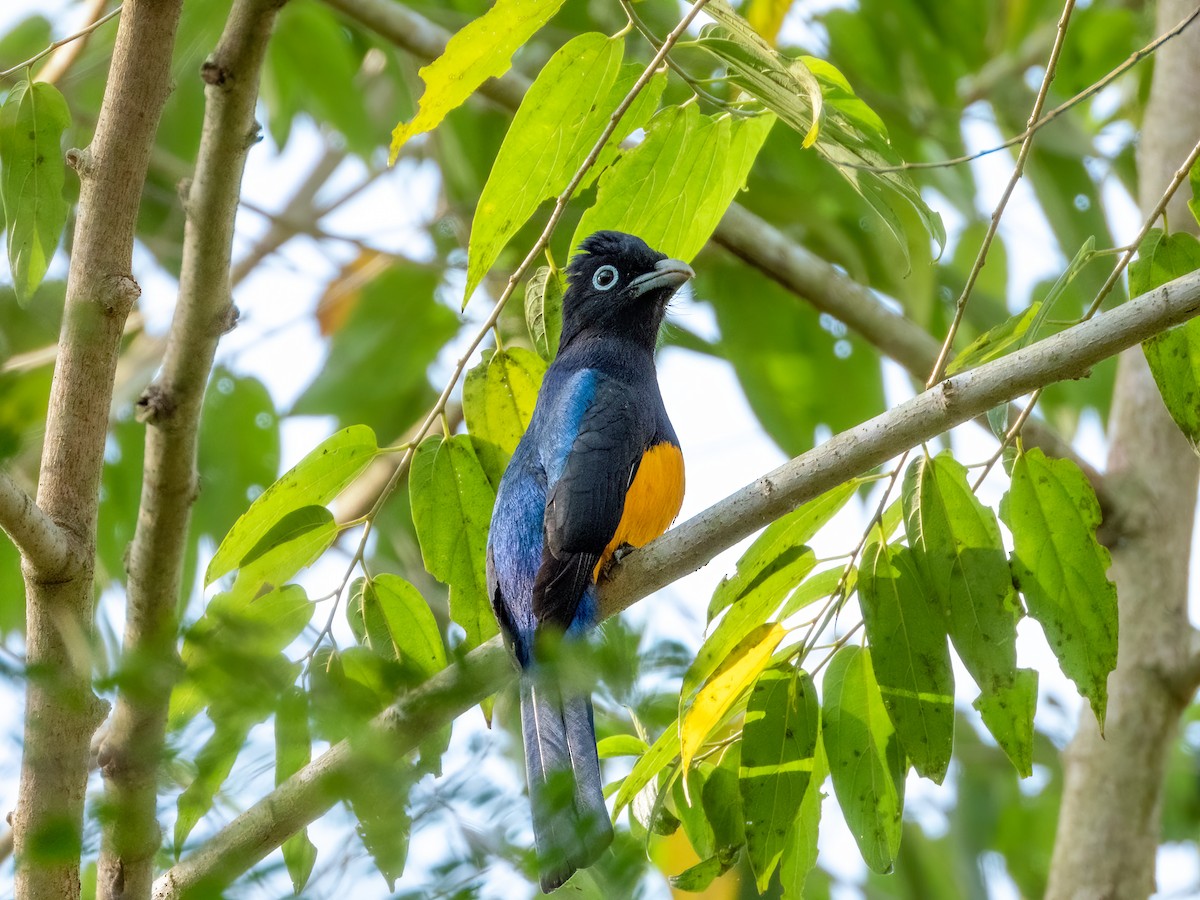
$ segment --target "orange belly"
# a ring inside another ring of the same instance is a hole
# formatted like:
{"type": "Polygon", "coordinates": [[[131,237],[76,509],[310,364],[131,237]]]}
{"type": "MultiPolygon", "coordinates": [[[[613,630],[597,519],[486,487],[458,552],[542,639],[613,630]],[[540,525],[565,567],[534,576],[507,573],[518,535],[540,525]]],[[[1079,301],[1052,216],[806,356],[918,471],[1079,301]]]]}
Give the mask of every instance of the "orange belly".
{"type": "Polygon", "coordinates": [[[614,536],[604,551],[594,571],[594,578],[598,578],[610,561],[615,550],[624,545],[640,547],[660,536],[676,518],[682,505],[685,481],[683,457],[679,447],[664,443],[650,448],[643,456],[633,481],[626,495],[623,513],[614,536]]]}

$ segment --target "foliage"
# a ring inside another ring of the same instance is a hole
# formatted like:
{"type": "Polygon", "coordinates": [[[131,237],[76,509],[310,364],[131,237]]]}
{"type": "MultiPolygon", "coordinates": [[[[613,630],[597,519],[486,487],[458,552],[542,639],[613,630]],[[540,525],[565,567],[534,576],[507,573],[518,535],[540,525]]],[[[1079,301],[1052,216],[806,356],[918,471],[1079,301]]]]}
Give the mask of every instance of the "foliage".
{"type": "MultiPolygon", "coordinates": [[[[650,73],[606,142],[596,145],[655,50],[675,23],[673,5],[640,4],[629,23],[620,8],[535,0],[413,5],[458,29],[443,55],[421,68],[360,23],[311,0],[292,0],[270,44],[261,97],[274,151],[291,153],[315,135],[371,186],[385,159],[436,195],[397,253],[382,253],[383,233],[337,241],[335,209],[306,208],[328,291],[313,323],[325,352],[309,384],[280,388],[231,349],[212,376],[204,411],[178,639],[182,665],[169,708],[171,853],[178,858],[262,792],[252,773],[269,770],[280,785],[344,737],[362,760],[328,826],[299,831],[246,879],[278,877],[314,897],[332,890],[335,847],[348,839],[401,896],[479,894],[489,867],[534,879],[527,829],[504,740],[458,718],[453,727],[427,711],[410,752],[394,755],[369,723],[498,633],[484,578],[487,530],[500,477],[530,417],[561,332],[565,264],[581,238],[603,227],[633,232],[664,253],[696,262],[697,330],[685,315],[667,327],[671,353],[706,354],[728,365],[763,433],[789,455],[881,413],[899,388],[868,341],[713,244],[729,205],[737,201],[941,340],[985,229],[978,170],[965,166],[903,167],[959,156],[977,143],[970,124],[984,106],[1004,135],[1020,132],[1033,98],[1025,77],[1054,10],[993,0],[965,5],[870,0],[799,15],[811,28],[790,28],[787,2],[709,3],[709,21],[671,50],[672,69],[650,73]],[[525,256],[519,300],[498,314],[490,347],[465,357],[461,390],[445,408],[435,398],[487,312],[525,256]],[[511,68],[535,77],[511,118],[469,98],[511,68]],[[443,859],[414,869],[408,851],[420,832],[456,834],[443,859]],[[574,181],[578,188],[545,247],[537,243],[553,201],[574,181]],[[398,463],[396,496],[380,508],[376,472],[398,463]],[[329,435],[297,451],[286,430],[316,423],[329,435]],[[387,143],[378,110],[401,120],[387,143]]],[[[1044,714],[1051,671],[1032,669],[1017,637],[1027,613],[1102,726],[1118,647],[1116,601],[1095,493],[1076,464],[1019,445],[992,481],[1005,495],[994,504],[977,488],[966,456],[923,446],[904,470],[864,473],[767,524],[711,593],[698,648],[644,639],[640,626],[615,622],[582,655],[598,673],[597,726],[615,816],[626,817],[613,852],[576,882],[585,896],[617,896],[665,873],[679,892],[739,884],[790,898],[822,895],[833,878],[816,846],[821,820],[836,803],[870,872],[866,890],[915,897],[986,896],[982,859],[999,857],[1024,895],[1044,889],[1061,777],[1044,714]],[[929,834],[904,804],[921,803],[920,777],[953,790],[945,834],[929,834]],[[893,475],[901,495],[867,529],[860,555],[835,521],[883,499],[879,481],[893,475]]],[[[0,463],[26,485],[36,479],[54,343],[74,186],[65,176],[64,147],[87,145],[113,35],[101,28],[59,88],[29,76],[0,86],[0,169],[12,287],[0,287],[0,463]]],[[[1100,183],[1084,158],[1121,170],[1143,102],[1136,73],[1110,102],[1074,109],[1040,133],[1027,172],[1037,208],[1050,227],[1059,277],[1021,296],[1009,281],[1002,233],[967,305],[949,374],[962,373],[1030,344],[1082,313],[1104,279],[1099,252],[1111,248],[1100,183]]],[[[110,695],[143,677],[115,637],[143,479],[143,427],[129,409],[161,360],[161,341],[142,333],[126,342],[101,488],[97,638],[89,651],[97,689],[110,695]]],[[[138,226],[143,266],[178,277],[184,218],[173,185],[195,162],[204,95],[191,74],[213,45],[228,2],[188,3],[169,101],[138,226]]],[[[1149,24],[1118,2],[1095,2],[1076,12],[1069,45],[1057,101],[1101,77],[1149,37],[1149,24]]],[[[1200,444],[1197,322],[1147,340],[1145,353],[1171,414],[1193,444],[1200,444]]],[[[1187,233],[1153,230],[1129,272],[1132,297],[1200,268],[1200,244],[1187,233]]],[[[1069,440],[1083,413],[1108,414],[1105,372],[1047,393],[1043,409],[1069,440]]],[[[16,551],[0,534],[0,635],[15,648],[24,632],[16,551]]],[[[50,23],[35,14],[0,37],[0,69],[48,44],[50,23]]],[[[1200,804],[1181,790],[1167,806],[1168,837],[1196,841],[1200,804]]],[[[1170,777],[1183,785],[1197,742],[1186,734],[1170,777]]],[[[494,706],[497,724],[511,718],[503,691],[494,706]]]]}

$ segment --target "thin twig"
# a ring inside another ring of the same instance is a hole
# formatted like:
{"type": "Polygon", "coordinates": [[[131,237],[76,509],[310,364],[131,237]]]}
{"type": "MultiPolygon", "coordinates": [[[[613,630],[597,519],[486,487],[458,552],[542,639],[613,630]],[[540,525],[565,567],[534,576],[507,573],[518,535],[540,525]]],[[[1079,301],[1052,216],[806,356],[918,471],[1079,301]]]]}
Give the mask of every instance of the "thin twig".
{"type": "MultiPolygon", "coordinates": [[[[74,38],[57,47],[45,64],[34,77],[34,81],[52,84],[56,84],[67,73],[86,47],[91,31],[82,31],[74,38]]],[[[85,15],[86,29],[98,25],[108,0],[93,0],[85,15]]]]}
{"type": "MultiPolygon", "coordinates": [[[[1127,268],[1137,250],[1160,217],[1164,214],[1166,208],[1200,158],[1200,141],[1191,150],[1181,166],[1177,169],[1154,208],[1144,221],[1136,237],[1123,251],[1120,258],[1081,320],[1086,322],[1097,313],[1127,268]]],[[[1039,387],[1032,394],[1028,403],[1005,434],[996,452],[989,458],[975,484],[977,489],[1003,454],[1006,448],[1016,439],[1043,392],[1039,387]]]]}
{"type": "Polygon", "coordinates": [[[120,14],[123,7],[119,6],[117,8],[97,20],[88,26],[60,40],[54,42],[32,57],[0,73],[0,78],[7,78],[31,66],[59,48],[90,34],[104,24],[120,14]]]}
{"type": "Polygon", "coordinates": [[[1055,40],[1036,99],[1028,121],[1027,133],[1022,142],[1013,171],[998,203],[992,213],[987,231],[962,291],[957,301],[953,318],[926,387],[931,387],[943,377],[956,334],[961,322],[972,291],[987,258],[989,250],[1011,195],[1022,176],[1031,149],[1034,135],[1033,126],[1038,120],[1051,84],[1055,76],[1057,65],[1065,39],[1067,28],[1076,0],[1067,0],[1058,22],[1055,40]]]}

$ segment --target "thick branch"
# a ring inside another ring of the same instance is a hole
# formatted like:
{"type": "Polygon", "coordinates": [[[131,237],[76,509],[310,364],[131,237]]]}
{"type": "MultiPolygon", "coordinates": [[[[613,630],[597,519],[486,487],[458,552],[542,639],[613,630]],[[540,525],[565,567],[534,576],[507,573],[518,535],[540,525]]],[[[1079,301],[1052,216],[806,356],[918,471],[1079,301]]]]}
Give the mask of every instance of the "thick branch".
{"type": "Polygon", "coordinates": [[[24,746],[18,804],[13,816],[16,871],[15,895],[23,900],[71,900],[80,894],[79,855],[63,849],[80,842],[90,740],[105,711],[90,688],[91,662],[85,653],[92,626],[94,552],[99,489],[114,374],[124,322],[140,290],[130,272],[136,220],[154,137],[171,80],[170,63],[182,0],[128,0],[123,7],[106,88],[91,146],[67,156],[82,178],[58,355],[50,397],[37,503],[47,518],[71,535],[81,560],[69,579],[46,581],[33,572],[26,575],[27,621],[26,653],[29,671],[45,674],[28,680],[24,746]]]}
{"type": "Polygon", "coordinates": [[[42,580],[63,579],[78,562],[67,533],[46,516],[30,496],[8,473],[0,471],[0,527],[9,537],[20,552],[27,566],[42,580]]]}
{"type": "MultiPolygon", "coordinates": [[[[776,228],[736,203],[731,205],[712,236],[712,240],[819,310],[829,313],[907,369],[918,383],[924,384],[938,359],[941,343],[912,321],[886,307],[869,288],[844,275],[833,266],[791,240],[776,228]]],[[[392,0],[324,0],[332,6],[418,58],[430,60],[442,55],[450,36],[444,29],[392,0]]],[[[1051,455],[1072,459],[1086,473],[1106,512],[1113,506],[1103,487],[1103,476],[1074,453],[1069,443],[1036,421],[1027,424],[1024,431],[1026,443],[1044,448],[1051,455]]],[[[514,69],[500,78],[483,83],[479,93],[507,109],[516,110],[532,82],[514,69]]]]}
{"type": "MultiPolygon", "coordinates": [[[[601,589],[602,614],[610,616],[707,563],[713,556],[802,503],[991,408],[1053,381],[1084,377],[1096,363],[1200,312],[1200,271],[1009,356],[951,378],[898,407],[845,432],[774,470],[626,558],[601,589]]],[[[179,897],[201,885],[211,890],[232,880],[336,802],[338,780],[352,774],[353,752],[344,742],[332,748],[234,820],[205,845],[171,869],[155,884],[155,900],[179,897]]],[[[428,734],[495,691],[514,675],[498,637],[470,653],[464,662],[440,672],[419,689],[403,697],[376,719],[373,729],[389,738],[396,755],[410,751],[428,734]]]]}
{"type": "Polygon", "coordinates": [[[191,507],[197,490],[196,459],[201,410],[218,340],[237,321],[230,288],[230,264],[235,219],[246,157],[259,132],[254,115],[262,62],[281,0],[236,0],[217,48],[200,70],[206,85],[205,115],[196,169],[185,200],[187,216],[178,299],[160,375],[138,401],[139,419],[147,424],[142,497],[128,564],[128,595],[123,668],[126,672],[109,732],[99,754],[111,813],[102,844],[98,875],[98,897],[102,900],[149,897],[161,837],[156,815],[158,773],[175,670],[178,605],[191,507]]]}

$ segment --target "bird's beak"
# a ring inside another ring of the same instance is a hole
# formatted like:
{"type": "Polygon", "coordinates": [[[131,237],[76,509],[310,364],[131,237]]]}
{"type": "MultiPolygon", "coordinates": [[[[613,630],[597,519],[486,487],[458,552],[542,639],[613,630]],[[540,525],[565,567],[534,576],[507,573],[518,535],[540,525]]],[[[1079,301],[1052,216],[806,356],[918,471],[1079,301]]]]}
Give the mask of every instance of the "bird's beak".
{"type": "Polygon", "coordinates": [[[629,286],[636,297],[649,292],[664,289],[676,290],[686,282],[695,276],[694,270],[687,264],[679,260],[667,258],[656,263],[654,270],[636,278],[629,286]]]}

